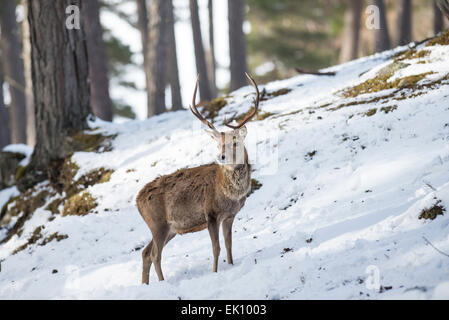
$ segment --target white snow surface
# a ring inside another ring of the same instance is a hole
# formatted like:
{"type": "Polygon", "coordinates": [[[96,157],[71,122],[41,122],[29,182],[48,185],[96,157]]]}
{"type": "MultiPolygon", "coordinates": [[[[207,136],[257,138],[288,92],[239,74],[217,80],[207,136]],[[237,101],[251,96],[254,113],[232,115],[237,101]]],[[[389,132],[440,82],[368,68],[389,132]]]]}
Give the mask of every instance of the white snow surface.
{"type": "MultiPolygon", "coordinates": [[[[350,102],[368,100],[391,92],[386,91],[344,99],[339,91],[373,77],[380,68],[390,63],[392,55],[403,48],[394,50],[327,69],[338,72],[335,77],[300,76],[259,86],[270,92],[283,88],[293,89],[290,93],[261,102],[260,110],[275,114],[263,120],[248,123],[247,145],[253,165],[252,177],[263,185],[251,195],[235,219],[233,230],[234,265],[227,265],[223,239],[218,273],[212,273],[212,250],[208,231],[204,231],[175,237],[163,250],[162,267],[166,281],[159,283],[153,267],[150,276],[150,285],[141,285],[141,252],[151,239],[151,233],[139,214],[135,204],[136,195],[143,186],[157,177],[184,167],[191,167],[213,161],[216,151],[214,143],[189,111],[170,112],[147,120],[114,124],[98,121],[90,124],[98,132],[117,135],[110,152],[98,153],[77,152],[72,158],[81,168],[76,178],[94,169],[102,167],[115,169],[109,182],[92,186],[87,190],[98,200],[97,214],[63,217],[59,214],[50,222],[51,213],[42,207],[26,222],[22,234],[1,245],[0,299],[449,299],[449,258],[442,253],[449,253],[449,212],[432,220],[418,219],[420,212],[436,204],[449,208],[449,81],[424,89],[424,94],[411,98],[350,105],[334,111],[329,109],[350,102]],[[35,244],[14,255],[13,250],[25,243],[35,228],[43,225],[43,235],[57,233],[69,235],[67,239],[41,246],[35,244]],[[388,113],[380,111],[381,107],[395,105],[397,109],[388,113]],[[370,118],[364,114],[373,107],[380,109],[370,118]]],[[[434,46],[422,65],[410,59],[410,66],[401,70],[401,77],[433,71],[422,83],[444,77],[449,73],[449,46],[434,46]]],[[[216,124],[238,111],[244,113],[251,105],[254,90],[249,86],[232,93],[216,120],[216,124]]],[[[0,191],[1,200],[7,193],[16,194],[15,189],[0,191]]],[[[403,89],[407,96],[413,93],[403,89]]]]}

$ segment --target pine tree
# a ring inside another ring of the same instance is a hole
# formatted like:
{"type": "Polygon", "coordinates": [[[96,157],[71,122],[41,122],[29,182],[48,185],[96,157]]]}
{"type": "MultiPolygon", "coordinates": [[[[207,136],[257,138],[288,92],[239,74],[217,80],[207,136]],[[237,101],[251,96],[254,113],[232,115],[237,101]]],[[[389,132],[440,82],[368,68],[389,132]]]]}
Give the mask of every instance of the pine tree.
{"type": "Polygon", "coordinates": [[[87,116],[91,114],[87,49],[82,22],[79,29],[70,29],[66,27],[66,8],[72,5],[82,10],[83,1],[79,0],[27,0],[28,8],[28,19],[30,23],[32,56],[33,93],[35,101],[36,115],[37,142],[24,178],[19,181],[18,186],[23,192],[38,182],[58,175],[56,164],[61,162],[69,153],[73,151],[70,137],[75,133],[87,128],[87,116]]]}
{"type": "Polygon", "coordinates": [[[245,18],[245,4],[244,0],[228,0],[228,10],[229,32],[230,63],[230,71],[231,75],[230,90],[233,91],[247,84],[247,80],[244,73],[247,71],[246,54],[246,37],[243,31],[243,25],[245,18]]]}
{"type": "Polygon", "coordinates": [[[149,9],[149,38],[147,46],[147,60],[148,64],[146,69],[148,97],[148,117],[160,114],[166,112],[165,95],[165,89],[167,81],[167,58],[169,42],[169,29],[168,24],[170,7],[168,0],[152,0],[149,9]]]}
{"type": "Polygon", "coordinates": [[[3,0],[0,6],[0,19],[1,35],[0,44],[2,52],[2,60],[4,76],[5,81],[9,84],[9,90],[11,98],[11,102],[9,110],[10,115],[11,139],[11,143],[26,143],[26,114],[25,85],[23,63],[21,59],[21,51],[19,29],[17,25],[15,12],[16,4],[16,0],[3,0]]]}
{"type": "Polygon", "coordinates": [[[379,52],[384,51],[390,49],[391,45],[387,20],[386,13],[386,8],[384,0],[373,0],[373,4],[378,7],[379,13],[380,25],[378,29],[375,29],[374,34],[375,52],[379,52]]]}
{"type": "Polygon", "coordinates": [[[363,6],[363,2],[359,0],[349,0],[348,5],[346,12],[345,19],[345,23],[344,38],[340,56],[340,62],[345,62],[353,60],[357,58],[358,54],[360,35],[360,30],[361,18],[363,6]]]}
{"type": "Polygon", "coordinates": [[[397,33],[398,37],[397,41],[398,45],[406,45],[412,41],[412,0],[401,0],[397,2],[397,33]]]}
{"type": "Polygon", "coordinates": [[[10,143],[9,122],[9,116],[7,111],[5,107],[3,93],[3,76],[2,71],[0,65],[0,150],[5,146],[9,144],[10,143]]]}
{"type": "Polygon", "coordinates": [[[93,111],[93,113],[101,119],[107,121],[112,121],[113,116],[112,111],[112,101],[109,92],[108,62],[105,45],[103,38],[103,29],[100,20],[100,4],[98,0],[88,0],[83,3],[84,26],[86,34],[89,63],[90,89],[91,93],[91,104],[93,111]]]}
{"type": "Polygon", "coordinates": [[[202,36],[199,17],[198,6],[197,0],[190,0],[190,8],[192,29],[194,45],[195,53],[196,68],[201,80],[199,84],[200,94],[200,99],[204,101],[210,101],[212,98],[212,96],[206,62],[204,49],[202,40],[202,36]]]}
{"type": "Polygon", "coordinates": [[[170,85],[171,90],[172,110],[181,110],[183,109],[182,105],[181,90],[180,86],[177,56],[176,42],[175,31],[175,23],[173,1],[171,0],[167,0],[169,3],[170,9],[169,7],[168,28],[169,37],[168,60],[168,81],[170,85]]]}

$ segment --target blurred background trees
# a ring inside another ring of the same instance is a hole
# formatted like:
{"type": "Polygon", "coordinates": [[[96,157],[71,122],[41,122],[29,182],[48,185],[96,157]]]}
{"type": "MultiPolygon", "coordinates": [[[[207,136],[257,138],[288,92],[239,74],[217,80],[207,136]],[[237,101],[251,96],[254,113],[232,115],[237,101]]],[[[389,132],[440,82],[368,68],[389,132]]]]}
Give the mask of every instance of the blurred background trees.
{"type": "MultiPolygon", "coordinates": [[[[248,71],[261,83],[296,75],[295,68],[319,69],[432,36],[448,27],[448,22],[440,8],[448,12],[446,0],[185,0],[79,0],[83,5],[82,20],[88,54],[89,73],[90,105],[95,115],[104,120],[124,121],[128,119],[141,118],[187,107],[197,72],[201,75],[200,99],[205,102],[247,84],[244,72],[248,71]],[[369,5],[374,5],[378,12],[379,30],[367,27],[370,15],[369,5]]],[[[31,71],[31,48],[27,0],[2,0],[0,4],[0,113],[0,146],[10,143],[26,143],[32,146],[36,144],[36,117],[35,104],[41,98],[31,71]]],[[[40,0],[41,5],[56,6],[53,0],[40,0]]]]}

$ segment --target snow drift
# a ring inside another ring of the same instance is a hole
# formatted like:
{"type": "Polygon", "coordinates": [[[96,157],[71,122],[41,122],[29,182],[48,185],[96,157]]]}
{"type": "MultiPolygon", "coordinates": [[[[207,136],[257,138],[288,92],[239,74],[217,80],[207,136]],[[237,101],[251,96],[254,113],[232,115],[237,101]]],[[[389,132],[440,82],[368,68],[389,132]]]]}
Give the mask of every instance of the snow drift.
{"type": "MultiPolygon", "coordinates": [[[[162,262],[166,281],[158,283],[155,271],[151,270],[149,286],[141,285],[141,250],[151,239],[151,233],[136,210],[135,197],[141,188],[159,175],[213,161],[217,148],[189,111],[170,112],[147,120],[114,124],[95,121],[89,134],[100,134],[111,137],[110,147],[96,152],[76,152],[71,159],[77,168],[73,182],[99,168],[109,172],[108,178],[88,186],[83,192],[91,196],[93,204],[84,215],[63,214],[66,205],[63,201],[50,206],[60,195],[46,195],[20,229],[0,246],[0,299],[327,299],[449,298],[449,221],[449,140],[449,47],[446,34],[431,43],[399,48],[328,69],[336,72],[336,77],[300,76],[259,86],[263,96],[259,120],[248,123],[247,145],[253,166],[254,189],[234,222],[233,249],[235,266],[226,265],[222,249],[218,273],[212,273],[212,249],[207,231],[178,236],[166,246],[162,262]],[[433,219],[422,219],[433,208],[433,219]]],[[[216,110],[215,125],[246,112],[251,106],[252,89],[249,85],[224,98],[227,104],[216,110]]],[[[7,200],[19,194],[14,187],[0,192],[0,205],[10,210],[15,203],[7,200]]],[[[20,217],[20,211],[0,231],[3,239],[20,217]]],[[[36,188],[49,188],[48,183],[43,183],[36,188]]]]}

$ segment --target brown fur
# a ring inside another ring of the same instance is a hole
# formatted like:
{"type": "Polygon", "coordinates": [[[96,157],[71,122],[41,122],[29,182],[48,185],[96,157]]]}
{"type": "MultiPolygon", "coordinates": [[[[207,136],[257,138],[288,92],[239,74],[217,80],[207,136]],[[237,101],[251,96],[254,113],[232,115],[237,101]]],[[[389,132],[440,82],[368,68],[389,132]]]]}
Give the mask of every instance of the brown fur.
{"type": "Polygon", "coordinates": [[[138,209],[141,215],[153,234],[153,239],[142,253],[143,265],[142,282],[148,284],[151,265],[154,261],[159,280],[164,280],[160,264],[162,249],[176,234],[183,234],[208,229],[211,237],[214,256],[214,264],[213,271],[217,272],[218,259],[220,248],[218,239],[220,223],[223,223],[223,229],[227,253],[228,263],[232,264],[232,224],[235,216],[243,206],[250,187],[251,171],[246,150],[243,145],[246,134],[246,128],[231,131],[225,134],[227,138],[210,133],[217,142],[219,149],[219,160],[223,155],[227,159],[232,159],[231,163],[223,164],[214,163],[192,168],[181,169],[171,174],[162,176],[147,184],[139,193],[136,200],[138,209]],[[243,164],[237,161],[238,148],[243,148],[243,164]]]}

